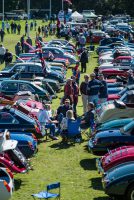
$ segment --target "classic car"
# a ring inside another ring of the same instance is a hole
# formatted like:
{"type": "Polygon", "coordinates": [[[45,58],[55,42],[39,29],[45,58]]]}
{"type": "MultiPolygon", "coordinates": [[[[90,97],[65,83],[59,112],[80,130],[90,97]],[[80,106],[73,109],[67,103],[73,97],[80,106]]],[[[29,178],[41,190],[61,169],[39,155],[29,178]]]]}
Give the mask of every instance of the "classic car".
{"type": "Polygon", "coordinates": [[[19,134],[19,132],[16,133],[18,134],[15,134],[11,132],[10,131],[10,136],[8,137],[12,140],[14,140],[18,141],[18,142],[17,146],[18,148],[23,154],[26,158],[29,158],[33,156],[37,151],[37,140],[33,139],[31,136],[25,135],[25,131],[23,134],[19,134]]]}
{"type": "Polygon", "coordinates": [[[123,197],[127,200],[133,200],[134,196],[134,162],[132,161],[130,162],[126,162],[117,166],[116,166],[113,168],[112,168],[105,173],[102,179],[102,182],[105,193],[111,196],[117,196],[123,198],[123,197]]]}
{"type": "Polygon", "coordinates": [[[1,200],[9,200],[11,198],[14,188],[14,181],[12,172],[7,168],[0,167],[0,196],[1,200]]]}
{"type": "Polygon", "coordinates": [[[33,94],[38,94],[40,100],[45,101],[51,101],[51,98],[48,92],[44,89],[40,87],[34,83],[29,82],[31,81],[15,80],[5,80],[0,83],[0,93],[1,93],[7,96],[14,97],[14,95],[20,91],[29,91],[33,94]]]}
{"type": "Polygon", "coordinates": [[[123,76],[127,78],[129,73],[128,72],[129,69],[125,70],[123,70],[122,66],[121,68],[119,67],[117,68],[113,68],[115,69],[110,68],[108,69],[104,69],[100,70],[100,74],[101,72],[103,74],[105,78],[116,78],[116,76],[123,76]]]}
{"type": "Polygon", "coordinates": [[[12,172],[19,173],[25,173],[30,169],[31,169],[30,163],[29,163],[21,152],[17,147],[17,143],[19,143],[15,140],[8,140],[6,139],[7,129],[5,132],[0,134],[0,167],[5,167],[9,168],[12,172]]]}
{"type": "Polygon", "coordinates": [[[114,65],[115,66],[119,65],[120,67],[120,65],[123,66],[130,66],[133,59],[133,57],[131,56],[118,56],[117,58],[112,61],[112,62],[114,65]]]}
{"type": "Polygon", "coordinates": [[[39,122],[29,116],[28,116],[22,112],[16,109],[11,107],[12,106],[1,106],[0,109],[0,129],[1,131],[7,129],[10,131],[15,131],[13,132],[19,131],[23,131],[27,132],[34,133],[37,138],[41,138],[45,135],[45,131],[44,127],[39,124],[39,122]]]}
{"type": "Polygon", "coordinates": [[[122,163],[128,162],[130,161],[134,161],[134,146],[124,146],[117,148],[110,151],[106,154],[100,158],[98,158],[96,159],[96,163],[98,170],[99,173],[103,173],[103,174],[108,170],[111,168],[116,166],[122,163]]]}
{"type": "Polygon", "coordinates": [[[126,103],[126,104],[121,101],[117,100],[113,101],[107,101],[107,102],[102,104],[98,107],[96,111],[97,113],[97,117],[96,122],[97,124],[101,124],[105,122],[117,119],[127,118],[131,118],[132,117],[133,119],[134,113],[134,103],[126,103]]]}
{"type": "Polygon", "coordinates": [[[19,79],[26,80],[32,80],[34,76],[42,76],[46,78],[50,78],[56,80],[57,80],[61,83],[64,84],[65,80],[64,81],[64,76],[59,73],[56,71],[54,71],[49,68],[47,62],[46,65],[46,70],[44,71],[42,67],[41,63],[28,62],[23,62],[25,63],[18,63],[14,65],[15,66],[9,68],[5,68],[1,71],[0,76],[1,77],[8,78],[15,74],[17,72],[19,72],[19,79]]]}
{"type": "Polygon", "coordinates": [[[116,41],[118,42],[113,43],[103,46],[99,46],[96,50],[97,54],[98,54],[104,50],[106,49],[107,50],[112,50],[116,47],[120,48],[118,47],[124,47],[125,45],[120,41],[116,41]]]}
{"type": "Polygon", "coordinates": [[[49,79],[42,77],[35,77],[33,80],[33,81],[38,82],[40,82],[38,81],[45,83],[43,84],[48,83],[49,83],[49,84],[52,88],[54,91],[59,92],[61,90],[61,86],[59,82],[55,80],[49,79]]]}
{"type": "Polygon", "coordinates": [[[109,37],[111,38],[106,38],[102,39],[99,43],[100,46],[104,46],[112,43],[120,41],[124,43],[124,40],[120,38],[116,37],[109,37]]]}
{"type": "Polygon", "coordinates": [[[121,146],[128,145],[126,146],[134,145],[134,120],[132,121],[123,127],[119,129],[114,129],[103,131],[98,132],[94,135],[92,137],[89,141],[88,146],[89,144],[89,150],[90,148],[92,152],[97,155],[103,155],[109,151],[107,150],[110,150],[121,146]]]}
{"type": "Polygon", "coordinates": [[[108,130],[114,129],[118,129],[124,126],[134,120],[134,118],[125,118],[127,119],[122,119],[112,120],[104,123],[98,126],[96,126],[96,132],[108,130]]]}
{"type": "Polygon", "coordinates": [[[68,59],[68,60],[70,64],[70,65],[75,64],[78,62],[78,61],[75,56],[71,55],[71,54],[64,51],[63,49],[55,47],[44,47],[42,48],[43,52],[43,56],[46,58],[47,58],[50,52],[54,55],[55,58],[61,58],[68,59]]]}
{"type": "Polygon", "coordinates": [[[114,94],[109,94],[108,96],[108,100],[112,100],[119,99],[125,94],[129,91],[134,90],[134,85],[129,85],[127,86],[117,94],[112,95],[114,94]]]}

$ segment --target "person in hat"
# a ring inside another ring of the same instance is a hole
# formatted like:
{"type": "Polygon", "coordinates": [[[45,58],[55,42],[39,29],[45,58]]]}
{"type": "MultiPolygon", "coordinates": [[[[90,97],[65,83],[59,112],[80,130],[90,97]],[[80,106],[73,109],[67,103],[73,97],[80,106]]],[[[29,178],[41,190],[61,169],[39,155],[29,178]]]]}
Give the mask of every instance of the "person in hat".
{"type": "Polygon", "coordinates": [[[99,102],[102,103],[106,102],[108,97],[108,88],[107,83],[104,78],[103,74],[99,74],[98,76],[99,80],[101,83],[102,84],[100,88],[99,95],[99,102]]]}
{"type": "Polygon", "coordinates": [[[87,92],[87,88],[89,79],[89,75],[87,74],[85,75],[84,76],[84,80],[85,81],[81,82],[80,88],[80,92],[82,96],[83,108],[83,113],[86,113],[87,111],[88,97],[87,92]]]}
{"type": "Polygon", "coordinates": [[[64,118],[66,116],[66,112],[69,110],[73,110],[72,106],[70,104],[70,100],[69,99],[65,99],[64,104],[59,106],[57,110],[57,116],[61,114],[63,115],[64,118]]]}
{"type": "Polygon", "coordinates": [[[95,73],[91,73],[90,76],[90,81],[88,82],[87,91],[88,98],[88,102],[92,102],[96,105],[94,106],[97,106],[99,99],[99,92],[102,85],[102,83],[94,77],[96,77],[96,74],[95,73]]]}

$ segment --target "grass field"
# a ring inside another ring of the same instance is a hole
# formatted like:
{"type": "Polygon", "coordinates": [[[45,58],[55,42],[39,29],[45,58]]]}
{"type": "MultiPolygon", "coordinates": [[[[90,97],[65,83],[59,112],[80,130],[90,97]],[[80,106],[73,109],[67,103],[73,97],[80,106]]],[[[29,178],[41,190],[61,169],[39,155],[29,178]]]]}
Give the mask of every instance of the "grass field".
{"type": "MultiPolygon", "coordinates": [[[[40,151],[32,159],[32,164],[35,169],[27,174],[21,174],[15,175],[15,191],[11,200],[32,200],[31,194],[45,189],[45,185],[57,181],[61,181],[61,199],[64,200],[107,200],[108,198],[104,193],[101,184],[101,178],[98,174],[96,170],[95,161],[95,157],[87,151],[87,139],[84,135],[84,142],[81,144],[76,144],[75,146],[63,145],[60,144],[60,140],[58,141],[52,141],[50,140],[46,141],[42,140],[38,146],[40,151]]],[[[4,41],[4,46],[14,53],[14,47],[17,42],[20,38],[20,36],[11,34],[9,35],[6,34],[4,41]]],[[[88,69],[88,73],[92,72],[94,67],[97,65],[97,57],[95,53],[92,53],[89,60],[88,69]]],[[[60,93],[58,99],[54,100],[52,106],[54,110],[59,106],[60,98],[64,94],[60,93]]],[[[79,101],[77,109],[78,110],[78,114],[82,114],[82,106],[81,97],[79,97],[79,101]]],[[[35,39],[35,31],[31,31],[30,35],[33,40],[35,39]]],[[[21,22],[22,28],[22,35],[24,32],[24,22],[25,21],[21,22]]],[[[69,70],[67,75],[68,77],[73,73],[69,70]]],[[[41,21],[37,21],[38,25],[41,25],[41,21]]],[[[44,40],[50,40],[53,36],[46,39],[44,40]]],[[[83,80],[83,75],[81,75],[81,80],[83,80]]]]}

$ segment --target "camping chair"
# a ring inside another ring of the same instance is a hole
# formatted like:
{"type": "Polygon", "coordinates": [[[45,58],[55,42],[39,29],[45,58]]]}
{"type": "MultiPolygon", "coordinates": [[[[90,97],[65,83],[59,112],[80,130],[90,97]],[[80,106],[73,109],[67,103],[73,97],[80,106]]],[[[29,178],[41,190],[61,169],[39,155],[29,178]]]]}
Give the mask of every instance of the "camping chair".
{"type": "Polygon", "coordinates": [[[68,130],[67,128],[68,131],[67,136],[67,140],[72,141],[73,139],[74,142],[78,140],[76,139],[80,139],[81,141],[81,137],[80,122],[81,122],[80,118],[79,118],[75,120],[69,119],[68,122],[68,130]]]}
{"type": "Polygon", "coordinates": [[[35,198],[42,199],[56,198],[60,199],[60,182],[56,182],[58,183],[54,183],[47,185],[46,189],[47,187],[47,190],[46,191],[42,191],[36,194],[32,194],[31,196],[35,199],[35,198]],[[58,189],[59,187],[59,192],[57,193],[50,193],[49,191],[54,189],[58,189]]]}

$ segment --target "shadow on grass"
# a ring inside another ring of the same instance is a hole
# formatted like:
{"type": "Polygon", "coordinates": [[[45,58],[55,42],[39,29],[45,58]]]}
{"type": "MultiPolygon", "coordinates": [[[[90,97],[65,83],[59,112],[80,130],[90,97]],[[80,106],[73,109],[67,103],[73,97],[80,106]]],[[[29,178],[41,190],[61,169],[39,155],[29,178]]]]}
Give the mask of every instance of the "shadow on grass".
{"type": "Polygon", "coordinates": [[[58,142],[60,143],[56,143],[49,146],[51,148],[55,148],[56,150],[67,149],[71,147],[71,146],[75,146],[75,144],[71,143],[66,143],[58,142]]]}
{"type": "Polygon", "coordinates": [[[80,161],[80,163],[81,167],[85,170],[96,170],[96,159],[94,158],[92,159],[84,159],[80,161]]]}
{"type": "Polygon", "coordinates": [[[93,198],[93,200],[111,200],[111,198],[109,197],[96,197],[98,198],[93,198]]]}
{"type": "Polygon", "coordinates": [[[20,179],[14,179],[15,191],[19,190],[22,184],[22,180],[20,179]]]}
{"type": "Polygon", "coordinates": [[[102,190],[103,192],[103,189],[101,179],[102,178],[99,177],[90,179],[91,181],[91,187],[95,190],[102,190]]]}

